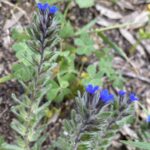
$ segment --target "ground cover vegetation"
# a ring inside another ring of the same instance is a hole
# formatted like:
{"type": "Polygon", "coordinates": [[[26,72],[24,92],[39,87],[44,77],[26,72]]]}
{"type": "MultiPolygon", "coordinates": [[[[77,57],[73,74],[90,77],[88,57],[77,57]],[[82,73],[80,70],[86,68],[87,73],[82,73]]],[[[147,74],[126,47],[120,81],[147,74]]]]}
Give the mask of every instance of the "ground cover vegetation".
{"type": "MultiPolygon", "coordinates": [[[[16,63],[12,67],[12,71],[6,76],[0,79],[0,83],[4,83],[14,79],[22,87],[22,91],[18,96],[13,92],[11,96],[14,102],[14,106],[11,106],[11,111],[14,115],[10,126],[14,131],[14,140],[10,143],[6,141],[1,135],[0,140],[0,149],[5,150],[40,150],[44,149],[49,150],[106,150],[111,148],[112,142],[115,136],[125,125],[129,125],[133,126],[137,124],[136,129],[137,137],[132,142],[132,139],[119,139],[119,143],[138,149],[145,149],[150,150],[150,143],[149,145],[150,135],[149,131],[150,115],[148,110],[141,102],[139,96],[137,96],[136,91],[125,91],[124,85],[127,81],[120,72],[113,67],[113,60],[115,53],[129,63],[133,70],[137,71],[132,63],[127,56],[125,52],[110,39],[104,32],[106,28],[102,29],[92,28],[96,22],[96,18],[79,29],[75,29],[67,18],[68,9],[70,5],[71,1],[67,1],[67,7],[63,14],[57,5],[53,5],[53,1],[39,1],[34,4],[34,12],[32,17],[32,21],[28,27],[24,28],[13,28],[11,37],[15,42],[12,47],[17,59],[16,63]],[[51,123],[49,120],[54,115],[61,112],[60,107],[65,101],[73,101],[72,109],[69,111],[69,115],[63,120],[60,132],[55,140],[51,139],[49,135],[48,129],[51,123]],[[103,48],[95,47],[95,42],[93,39],[93,35],[102,40],[106,44],[103,48]],[[146,115],[145,119],[140,121],[137,116],[137,108],[140,108],[146,115]]],[[[89,0],[85,1],[76,0],[77,5],[81,8],[88,8],[94,6],[94,0],[89,0]]],[[[149,34],[142,29],[138,33],[141,39],[149,39],[149,34]]],[[[118,2],[113,1],[114,5],[118,2]]]]}

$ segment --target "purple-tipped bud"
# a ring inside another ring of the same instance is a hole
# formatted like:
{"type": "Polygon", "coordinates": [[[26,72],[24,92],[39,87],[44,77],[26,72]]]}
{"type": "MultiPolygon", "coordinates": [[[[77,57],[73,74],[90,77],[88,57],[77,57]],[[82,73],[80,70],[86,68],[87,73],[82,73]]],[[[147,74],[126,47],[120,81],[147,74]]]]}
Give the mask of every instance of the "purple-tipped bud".
{"type": "Polygon", "coordinates": [[[94,86],[91,84],[90,84],[86,87],[86,91],[91,94],[93,94],[100,88],[98,86],[94,86]]]}
{"type": "Polygon", "coordinates": [[[49,13],[51,14],[55,14],[58,10],[59,9],[55,6],[49,6],[49,13]]]}
{"type": "Polygon", "coordinates": [[[130,102],[138,101],[139,99],[134,93],[130,93],[129,98],[130,102]]]}

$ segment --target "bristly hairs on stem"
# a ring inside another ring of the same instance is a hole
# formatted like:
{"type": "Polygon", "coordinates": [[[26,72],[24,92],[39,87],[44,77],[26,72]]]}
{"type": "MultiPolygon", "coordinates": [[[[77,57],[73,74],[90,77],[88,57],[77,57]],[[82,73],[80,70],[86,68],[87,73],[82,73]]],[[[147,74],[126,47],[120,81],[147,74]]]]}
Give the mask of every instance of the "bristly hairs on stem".
{"type": "Polygon", "coordinates": [[[37,5],[38,11],[34,14],[33,21],[31,25],[28,29],[28,34],[29,32],[30,39],[27,43],[33,53],[32,58],[29,62],[31,62],[29,66],[25,66],[30,68],[33,73],[31,78],[27,81],[19,80],[22,85],[24,89],[24,93],[18,98],[13,94],[12,96],[15,101],[18,105],[12,106],[12,111],[17,117],[12,121],[11,126],[16,132],[14,144],[10,144],[4,143],[2,148],[9,150],[42,150],[42,143],[47,139],[47,134],[42,134],[46,129],[48,125],[47,123],[42,123],[42,120],[45,115],[45,109],[49,106],[51,101],[44,102],[42,101],[43,97],[47,92],[50,88],[50,85],[48,85],[48,82],[51,78],[51,72],[52,68],[56,66],[56,62],[55,61],[57,57],[57,53],[54,49],[59,39],[57,32],[58,32],[58,24],[55,15],[59,9],[55,6],[51,6],[47,4],[38,3],[37,5]]]}

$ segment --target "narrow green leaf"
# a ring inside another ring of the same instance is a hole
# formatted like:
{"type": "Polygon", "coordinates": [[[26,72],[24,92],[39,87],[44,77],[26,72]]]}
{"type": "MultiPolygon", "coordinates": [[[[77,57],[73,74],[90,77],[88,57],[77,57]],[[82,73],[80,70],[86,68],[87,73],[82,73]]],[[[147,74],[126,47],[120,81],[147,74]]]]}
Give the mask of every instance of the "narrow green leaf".
{"type": "Polygon", "coordinates": [[[76,35],[80,35],[86,32],[93,26],[94,26],[97,21],[97,19],[95,19],[93,20],[82,28],[78,30],[75,34],[76,35]]]}
{"type": "Polygon", "coordinates": [[[105,35],[103,32],[98,32],[98,34],[104,41],[106,43],[111,47],[120,55],[126,60],[128,59],[126,55],[123,50],[119,47],[106,36],[105,35]]]}
{"type": "Polygon", "coordinates": [[[9,74],[5,76],[0,78],[0,83],[4,83],[8,81],[13,79],[15,77],[11,74],[9,74]]]}
{"type": "Polygon", "coordinates": [[[3,145],[2,143],[2,148],[4,148],[6,150],[26,150],[22,148],[15,145],[11,145],[11,144],[4,143],[3,145]]]}
{"type": "Polygon", "coordinates": [[[19,134],[23,136],[25,136],[26,132],[26,127],[17,120],[15,118],[11,124],[11,127],[19,134]]]}
{"type": "Polygon", "coordinates": [[[122,143],[129,145],[133,147],[139,148],[143,150],[150,150],[150,143],[146,142],[134,141],[136,142],[132,141],[125,141],[121,140],[122,143]]]}

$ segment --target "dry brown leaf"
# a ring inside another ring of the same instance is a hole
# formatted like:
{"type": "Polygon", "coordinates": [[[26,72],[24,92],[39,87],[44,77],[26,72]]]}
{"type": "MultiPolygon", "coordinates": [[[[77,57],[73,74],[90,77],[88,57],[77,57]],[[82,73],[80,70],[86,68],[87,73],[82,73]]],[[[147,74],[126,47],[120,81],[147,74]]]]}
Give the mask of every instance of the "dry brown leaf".
{"type": "Polygon", "coordinates": [[[148,54],[150,55],[150,40],[148,39],[144,39],[146,40],[142,40],[141,42],[145,48],[148,54]]]}
{"type": "Polygon", "coordinates": [[[139,5],[139,4],[143,4],[150,3],[150,0],[134,0],[133,3],[139,5]]]}
{"type": "Polygon", "coordinates": [[[138,139],[138,137],[135,131],[131,129],[129,125],[124,125],[124,126],[121,131],[121,133],[125,136],[129,136],[130,138],[136,140],[134,139],[138,139]]]}
{"type": "Polygon", "coordinates": [[[96,7],[97,10],[100,11],[101,14],[111,19],[121,19],[123,16],[118,12],[111,10],[108,8],[104,6],[97,4],[96,7]]]}
{"type": "Polygon", "coordinates": [[[116,23],[114,22],[102,17],[98,17],[97,20],[97,24],[105,27],[110,26],[111,26],[116,23]]]}
{"type": "Polygon", "coordinates": [[[139,28],[143,26],[149,21],[149,16],[148,18],[149,12],[144,11],[142,12],[141,12],[136,11],[128,15],[123,17],[121,21],[123,23],[133,23],[130,25],[130,29],[135,29],[139,28]]]}
{"type": "Polygon", "coordinates": [[[134,5],[133,7],[132,3],[125,0],[121,0],[117,2],[117,4],[122,10],[127,9],[134,10],[134,5]]]}
{"type": "MultiPolygon", "coordinates": [[[[120,32],[125,39],[132,45],[136,45],[137,43],[136,39],[134,37],[128,30],[124,29],[120,29],[120,32]]],[[[141,56],[145,56],[145,52],[142,46],[141,45],[137,45],[136,48],[139,52],[141,55],[141,56]]]]}
{"type": "Polygon", "coordinates": [[[4,28],[4,31],[15,25],[24,14],[23,13],[19,11],[20,12],[18,12],[14,14],[13,15],[11,19],[7,20],[5,24],[3,30],[4,28]]]}

